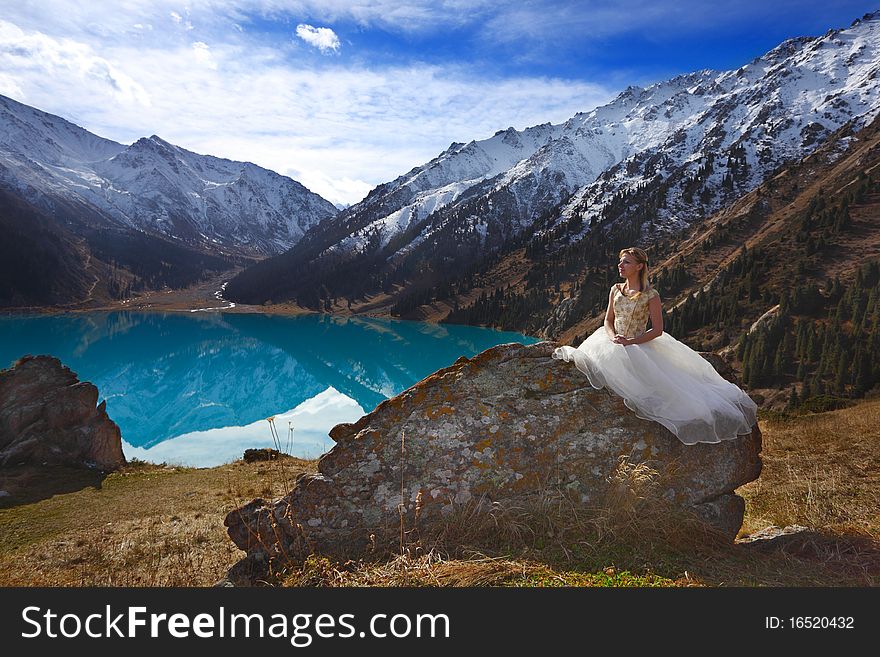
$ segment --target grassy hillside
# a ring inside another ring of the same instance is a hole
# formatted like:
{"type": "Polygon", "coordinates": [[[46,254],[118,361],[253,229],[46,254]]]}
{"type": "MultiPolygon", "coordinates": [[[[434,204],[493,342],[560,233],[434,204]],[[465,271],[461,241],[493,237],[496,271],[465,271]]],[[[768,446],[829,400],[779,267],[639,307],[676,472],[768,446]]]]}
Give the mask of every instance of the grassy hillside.
{"type": "MultiPolygon", "coordinates": [[[[746,515],[740,540],[734,545],[717,544],[710,534],[682,532],[653,516],[627,514],[645,501],[636,477],[631,501],[616,500],[618,518],[592,519],[550,494],[533,508],[504,509],[486,532],[486,517],[451,518],[444,544],[428,545],[410,541],[396,558],[372,563],[336,564],[317,555],[304,566],[280,575],[279,582],[289,585],[560,586],[790,586],[795,585],[856,586],[880,584],[880,399],[872,398],[849,408],[824,413],[799,415],[774,414],[761,420],[764,442],[764,469],[760,479],[738,490],[746,498],[746,515]],[[748,542],[747,536],[769,526],[799,525],[808,529],[779,539],[748,542]]],[[[0,585],[211,586],[243,555],[227,538],[222,520],[228,511],[255,498],[281,495],[298,473],[315,471],[315,462],[286,459],[276,462],[247,464],[242,461],[206,470],[136,464],[102,479],[81,471],[4,470],[0,488],[11,493],[0,500],[0,585]]]]}

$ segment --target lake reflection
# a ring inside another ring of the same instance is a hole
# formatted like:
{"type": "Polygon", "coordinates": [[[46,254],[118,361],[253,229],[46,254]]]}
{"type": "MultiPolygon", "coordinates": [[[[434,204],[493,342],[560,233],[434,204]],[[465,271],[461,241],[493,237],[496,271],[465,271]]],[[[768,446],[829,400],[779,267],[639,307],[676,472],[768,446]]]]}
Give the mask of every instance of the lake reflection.
{"type": "Polygon", "coordinates": [[[272,447],[274,443],[266,418],[275,415],[275,427],[283,448],[292,436],[292,454],[313,458],[333,445],[326,432],[340,422],[352,422],[386,398],[398,394],[432,372],[500,343],[510,342],[533,343],[537,340],[514,333],[463,326],[319,315],[296,317],[254,314],[117,312],[42,316],[0,316],[0,367],[5,367],[24,354],[52,354],[85,380],[94,383],[107,403],[108,414],[121,427],[126,456],[206,467],[238,458],[246,447],[272,447]]]}

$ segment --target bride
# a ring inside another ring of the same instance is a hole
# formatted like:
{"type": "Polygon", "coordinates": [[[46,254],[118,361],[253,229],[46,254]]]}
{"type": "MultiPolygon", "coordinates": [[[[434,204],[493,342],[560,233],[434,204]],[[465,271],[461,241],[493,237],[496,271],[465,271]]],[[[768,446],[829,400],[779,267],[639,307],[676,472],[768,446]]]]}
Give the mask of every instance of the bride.
{"type": "Polygon", "coordinates": [[[625,282],[616,284],[611,289],[604,323],[577,348],[563,346],[554,351],[553,358],[571,361],[585,374],[594,388],[607,387],[622,397],[625,404],[641,418],[656,421],[671,431],[685,444],[714,443],[751,433],[756,421],[757,405],[743,390],[721,377],[705,359],[685,345],[663,332],[663,313],[659,294],[649,285],[647,253],[640,248],[627,248],[620,251],[618,269],[625,282]],[[645,330],[650,317],[651,329],[645,330]]]}

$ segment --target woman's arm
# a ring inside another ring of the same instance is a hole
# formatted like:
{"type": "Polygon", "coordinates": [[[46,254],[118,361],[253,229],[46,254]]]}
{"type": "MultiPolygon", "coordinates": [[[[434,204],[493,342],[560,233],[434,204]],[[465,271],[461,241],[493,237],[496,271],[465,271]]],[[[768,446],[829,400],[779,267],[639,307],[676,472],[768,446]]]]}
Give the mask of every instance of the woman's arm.
{"type": "Polygon", "coordinates": [[[609,339],[613,340],[615,336],[615,332],[614,327],[615,317],[613,305],[614,291],[614,287],[612,287],[609,293],[609,300],[606,312],[604,324],[605,331],[609,338],[609,339]]]}
{"type": "Polygon", "coordinates": [[[662,303],[658,294],[649,300],[649,310],[652,328],[646,332],[630,340],[627,344],[642,344],[658,337],[663,334],[663,320],[662,303]]]}

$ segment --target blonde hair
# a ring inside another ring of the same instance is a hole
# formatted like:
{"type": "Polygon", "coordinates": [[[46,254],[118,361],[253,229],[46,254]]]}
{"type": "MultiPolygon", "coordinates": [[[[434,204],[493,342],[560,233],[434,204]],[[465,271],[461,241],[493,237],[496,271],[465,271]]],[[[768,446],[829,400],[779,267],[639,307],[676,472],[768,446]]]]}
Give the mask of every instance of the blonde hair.
{"type": "Polygon", "coordinates": [[[621,250],[618,256],[623,258],[624,254],[632,256],[637,262],[644,265],[640,271],[639,275],[640,289],[638,293],[633,298],[639,297],[642,292],[646,292],[651,289],[648,277],[648,257],[646,252],[642,249],[635,247],[629,247],[621,250]]]}

